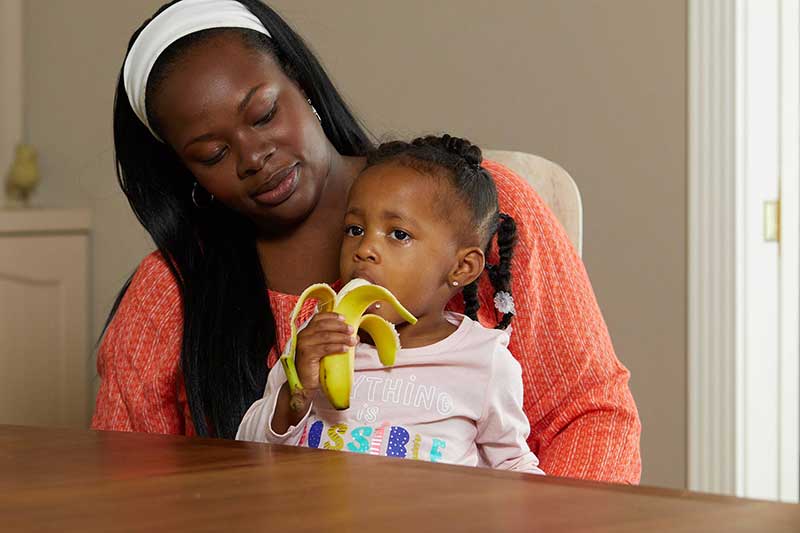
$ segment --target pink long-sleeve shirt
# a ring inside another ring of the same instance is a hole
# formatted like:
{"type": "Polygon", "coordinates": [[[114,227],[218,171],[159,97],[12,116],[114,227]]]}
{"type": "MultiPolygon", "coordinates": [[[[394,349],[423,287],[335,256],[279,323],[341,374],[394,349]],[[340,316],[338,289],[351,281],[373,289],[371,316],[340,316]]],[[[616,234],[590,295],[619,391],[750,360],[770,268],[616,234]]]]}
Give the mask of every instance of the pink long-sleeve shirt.
{"type": "Polygon", "coordinates": [[[445,339],[428,346],[399,350],[393,368],[383,367],[373,346],[359,343],[355,351],[355,371],[351,395],[351,408],[343,411],[335,410],[319,390],[315,391],[309,411],[299,423],[280,435],[273,431],[272,422],[280,389],[287,380],[281,365],[276,365],[269,376],[263,399],[254,403],[244,416],[237,434],[237,439],[353,452],[435,462],[485,467],[541,474],[538,458],[531,452],[526,441],[531,427],[522,408],[523,393],[521,367],[508,350],[509,335],[505,332],[486,328],[461,314],[447,313],[447,319],[458,328],[445,339]]]}

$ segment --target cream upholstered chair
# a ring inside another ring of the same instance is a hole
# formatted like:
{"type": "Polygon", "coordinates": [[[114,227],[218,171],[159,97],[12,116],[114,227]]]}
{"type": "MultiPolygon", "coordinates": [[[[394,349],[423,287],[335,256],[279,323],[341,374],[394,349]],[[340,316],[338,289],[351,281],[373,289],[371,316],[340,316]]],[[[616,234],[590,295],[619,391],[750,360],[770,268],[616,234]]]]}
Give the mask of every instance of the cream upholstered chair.
{"type": "Polygon", "coordinates": [[[562,167],[544,158],[522,152],[495,150],[485,150],[483,154],[484,158],[500,163],[512,170],[529,183],[549,207],[564,228],[579,255],[582,253],[582,204],[579,190],[572,178],[562,167]]]}

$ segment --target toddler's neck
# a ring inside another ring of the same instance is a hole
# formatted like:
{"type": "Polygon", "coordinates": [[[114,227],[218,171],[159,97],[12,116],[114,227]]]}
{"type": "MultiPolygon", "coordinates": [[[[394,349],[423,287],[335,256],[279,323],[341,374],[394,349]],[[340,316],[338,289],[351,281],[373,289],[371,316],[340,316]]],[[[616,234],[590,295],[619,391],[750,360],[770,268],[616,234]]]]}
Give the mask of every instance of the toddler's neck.
{"type": "Polygon", "coordinates": [[[402,348],[417,348],[427,346],[443,340],[455,332],[459,328],[447,319],[442,311],[438,316],[420,317],[417,323],[413,325],[406,323],[397,326],[397,330],[399,335],[402,348]]]}

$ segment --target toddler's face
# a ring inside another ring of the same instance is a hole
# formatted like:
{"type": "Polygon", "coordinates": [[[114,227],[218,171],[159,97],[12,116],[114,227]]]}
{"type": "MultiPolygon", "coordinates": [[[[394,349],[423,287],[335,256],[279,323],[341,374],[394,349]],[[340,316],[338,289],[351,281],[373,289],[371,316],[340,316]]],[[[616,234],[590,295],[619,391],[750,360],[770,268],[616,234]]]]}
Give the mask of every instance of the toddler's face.
{"type": "MultiPolygon", "coordinates": [[[[409,168],[390,162],[368,168],[356,180],[351,189],[344,224],[344,236],[340,258],[340,274],[345,282],[355,278],[362,278],[389,289],[408,310],[418,318],[428,313],[439,312],[441,307],[449,298],[448,274],[455,266],[459,245],[455,227],[464,222],[457,220],[446,220],[446,215],[437,208],[441,195],[452,194],[442,182],[409,168]]],[[[379,311],[371,307],[370,312],[379,314],[391,322],[403,321],[385,304],[379,311]]]]}

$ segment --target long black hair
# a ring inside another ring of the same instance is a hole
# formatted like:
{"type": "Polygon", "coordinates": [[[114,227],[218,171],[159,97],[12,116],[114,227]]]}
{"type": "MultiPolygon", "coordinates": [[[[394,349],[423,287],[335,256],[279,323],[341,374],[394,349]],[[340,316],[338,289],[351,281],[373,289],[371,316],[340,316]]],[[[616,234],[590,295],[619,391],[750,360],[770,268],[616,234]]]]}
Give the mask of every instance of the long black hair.
{"type": "MultiPolygon", "coordinates": [[[[255,226],[244,217],[216,203],[207,209],[200,209],[191,201],[195,179],[170,148],[156,139],[132,111],[120,72],[114,103],[114,137],[118,181],[137,218],[150,234],[178,284],[182,298],[183,330],[181,366],[189,406],[195,429],[198,435],[233,438],[245,410],[263,394],[268,371],[265,358],[276,341],[275,324],[270,305],[266,280],[257,255],[255,226]]],[[[326,136],[341,155],[363,156],[372,145],[369,136],[348,108],[318,61],[300,37],[271,9],[257,0],[239,0],[269,31],[271,38],[247,29],[212,29],[191,34],[172,44],[158,59],[148,80],[147,93],[156,90],[171,65],[190,47],[218,32],[230,32],[243,39],[243,43],[273,56],[285,73],[297,83],[318,111],[326,136]]],[[[131,282],[130,278],[119,293],[106,323],[107,328],[131,282]]],[[[129,42],[128,52],[144,27],[152,18],[136,31],[129,42]]],[[[153,18],[175,2],[162,6],[153,18]]]]}
{"type": "MultiPolygon", "coordinates": [[[[472,230],[476,231],[485,254],[488,258],[493,236],[496,236],[499,258],[497,265],[486,263],[485,269],[496,295],[502,291],[511,296],[511,262],[517,239],[515,222],[512,217],[499,211],[498,197],[494,181],[488,171],[481,166],[483,160],[480,148],[467,140],[446,134],[442,136],[430,136],[420,137],[410,142],[394,141],[383,143],[368,154],[367,167],[392,161],[414,169],[424,174],[443,175],[449,179],[463,206],[468,208],[472,230]]],[[[462,289],[466,315],[475,321],[480,305],[478,294],[479,278],[462,289]]],[[[495,328],[505,329],[514,317],[511,311],[502,314],[495,328]]]]}

